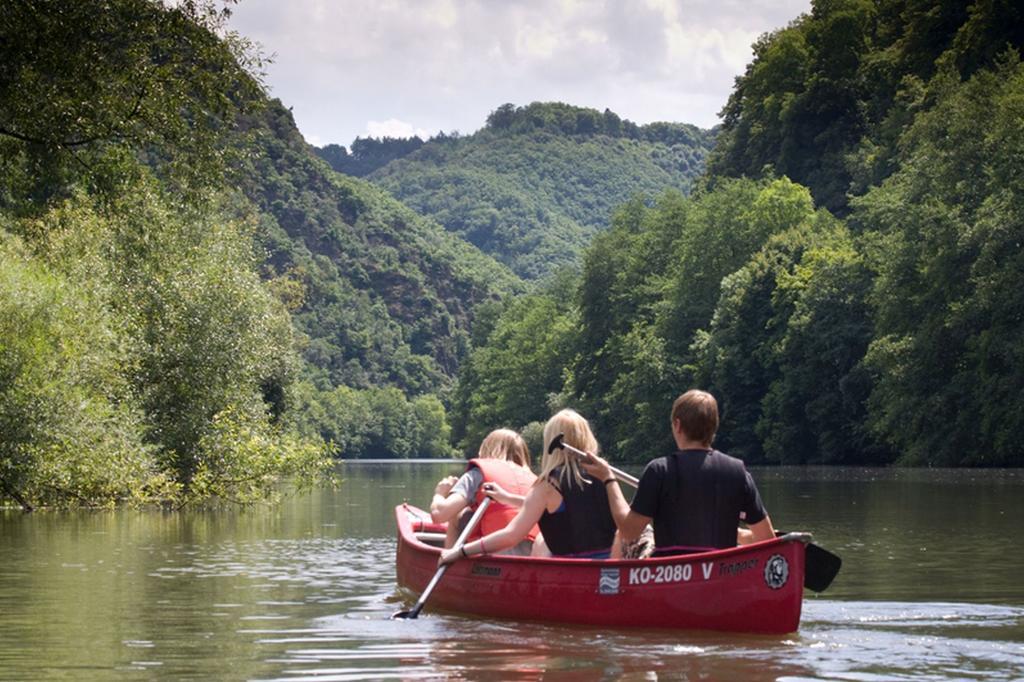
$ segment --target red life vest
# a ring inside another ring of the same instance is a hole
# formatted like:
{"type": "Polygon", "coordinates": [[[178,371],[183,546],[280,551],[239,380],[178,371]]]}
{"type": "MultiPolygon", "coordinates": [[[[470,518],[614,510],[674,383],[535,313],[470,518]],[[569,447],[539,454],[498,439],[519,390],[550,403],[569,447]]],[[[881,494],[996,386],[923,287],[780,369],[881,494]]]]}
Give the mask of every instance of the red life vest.
{"type": "MultiPolygon", "coordinates": [[[[476,508],[484,499],[483,483],[494,482],[510,493],[524,496],[528,494],[537,477],[526,468],[511,463],[504,460],[475,458],[469,461],[467,469],[475,467],[481,471],[484,479],[474,498],[472,506],[476,508]]],[[[477,527],[467,540],[472,540],[505,528],[519,512],[519,507],[504,505],[493,499],[477,527]]],[[[531,541],[540,533],[536,524],[525,538],[531,541]]]]}

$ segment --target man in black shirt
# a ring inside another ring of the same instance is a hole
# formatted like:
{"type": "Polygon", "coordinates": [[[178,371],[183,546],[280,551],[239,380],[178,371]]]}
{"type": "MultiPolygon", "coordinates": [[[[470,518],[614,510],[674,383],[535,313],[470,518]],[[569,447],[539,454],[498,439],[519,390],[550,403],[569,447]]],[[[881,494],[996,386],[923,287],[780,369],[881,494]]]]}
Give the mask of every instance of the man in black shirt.
{"type": "Polygon", "coordinates": [[[691,390],[676,399],[672,411],[672,429],[677,448],[673,454],[650,461],[643,473],[632,505],[628,505],[606,461],[599,457],[584,465],[589,473],[605,483],[613,516],[622,539],[628,541],[637,538],[648,523],[653,523],[656,549],[660,553],[668,553],[678,548],[722,548],[774,538],[774,530],[753,480],[741,461],[713,449],[711,445],[718,426],[718,409],[714,397],[703,391],[691,390]],[[737,529],[740,521],[746,522],[749,530],[737,529]]]}

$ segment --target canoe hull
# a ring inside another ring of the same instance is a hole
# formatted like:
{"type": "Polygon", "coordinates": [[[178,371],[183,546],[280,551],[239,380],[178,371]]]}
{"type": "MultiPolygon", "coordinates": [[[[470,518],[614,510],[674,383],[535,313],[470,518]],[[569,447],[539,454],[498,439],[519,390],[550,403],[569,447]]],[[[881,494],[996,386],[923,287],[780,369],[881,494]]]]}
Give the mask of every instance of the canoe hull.
{"type": "MultiPolygon", "coordinates": [[[[619,561],[554,558],[542,559],[487,555],[453,563],[430,597],[429,607],[499,618],[574,623],[613,627],[693,629],[765,633],[789,633],[798,629],[802,605],[805,552],[804,542],[786,537],[742,547],[656,559],[619,561]]],[[[407,504],[395,508],[398,528],[397,573],[398,584],[419,595],[436,572],[439,550],[417,539],[416,531],[433,529],[428,514],[407,504]]]]}

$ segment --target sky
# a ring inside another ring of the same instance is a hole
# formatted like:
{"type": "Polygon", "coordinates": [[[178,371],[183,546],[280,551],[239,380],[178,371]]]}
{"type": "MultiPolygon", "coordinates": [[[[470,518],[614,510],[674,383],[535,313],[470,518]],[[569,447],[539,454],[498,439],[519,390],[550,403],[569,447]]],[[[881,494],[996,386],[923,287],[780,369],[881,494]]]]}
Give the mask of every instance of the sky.
{"type": "Polygon", "coordinates": [[[714,126],[738,76],[752,58],[752,44],[761,34],[782,27],[810,8],[810,0],[242,0],[234,9],[229,28],[260,44],[264,53],[273,57],[265,78],[271,94],[291,108],[301,132],[312,145],[349,144],[358,136],[427,137],[442,131],[469,134],[484,126],[487,115],[505,102],[521,106],[537,101],[554,101],[612,111],[639,124],[661,121],[691,123],[706,128],[714,126]]]}

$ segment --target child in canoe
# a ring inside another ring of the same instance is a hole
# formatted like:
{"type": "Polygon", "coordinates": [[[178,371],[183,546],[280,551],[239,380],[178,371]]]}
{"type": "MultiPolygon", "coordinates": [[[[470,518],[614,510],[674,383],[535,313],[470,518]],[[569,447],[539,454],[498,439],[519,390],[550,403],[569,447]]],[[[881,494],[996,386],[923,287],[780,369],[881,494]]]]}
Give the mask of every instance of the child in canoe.
{"type": "MultiPolygon", "coordinates": [[[[505,493],[499,500],[494,498],[468,540],[503,528],[515,517],[523,500],[534,484],[536,477],[529,468],[530,458],[526,443],[519,434],[509,429],[494,430],[482,441],[477,457],[469,461],[466,471],[460,478],[450,476],[438,482],[430,507],[432,520],[437,523],[448,522],[445,547],[452,547],[459,532],[462,516],[482,503],[486,490],[493,486],[505,493]]],[[[504,554],[529,555],[539,530],[533,525],[519,541],[504,548],[504,554]]]]}

